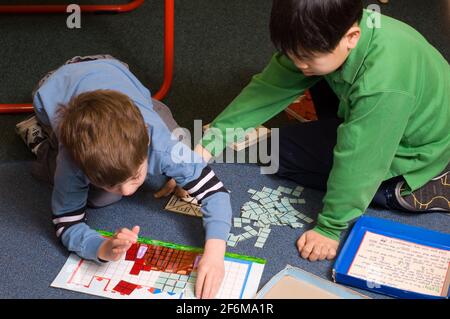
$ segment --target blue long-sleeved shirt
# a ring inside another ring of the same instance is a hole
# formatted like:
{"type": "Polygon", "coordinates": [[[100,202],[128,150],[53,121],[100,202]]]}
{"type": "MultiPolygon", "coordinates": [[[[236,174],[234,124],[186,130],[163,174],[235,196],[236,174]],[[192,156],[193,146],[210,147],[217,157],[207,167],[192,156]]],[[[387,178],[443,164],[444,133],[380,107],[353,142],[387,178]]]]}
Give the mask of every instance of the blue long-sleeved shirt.
{"type": "MultiPolygon", "coordinates": [[[[214,238],[226,240],[231,226],[231,207],[229,194],[212,170],[203,159],[184,144],[172,137],[171,133],[158,114],[154,111],[150,93],[128,69],[117,60],[104,59],[61,66],[36,92],[33,102],[36,114],[41,122],[55,129],[58,124],[57,109],[62,105],[66,105],[71,98],[85,92],[103,89],[116,90],[130,97],[139,109],[148,128],[151,141],[148,154],[148,175],[164,175],[174,178],[178,185],[184,188],[202,204],[203,222],[206,234],[206,240],[214,238]]],[[[56,228],[56,233],[65,247],[86,259],[98,261],[97,252],[101,244],[105,239],[89,227],[85,222],[87,200],[90,181],[71,159],[63,145],[59,143],[52,199],[53,224],[56,228]]]]}

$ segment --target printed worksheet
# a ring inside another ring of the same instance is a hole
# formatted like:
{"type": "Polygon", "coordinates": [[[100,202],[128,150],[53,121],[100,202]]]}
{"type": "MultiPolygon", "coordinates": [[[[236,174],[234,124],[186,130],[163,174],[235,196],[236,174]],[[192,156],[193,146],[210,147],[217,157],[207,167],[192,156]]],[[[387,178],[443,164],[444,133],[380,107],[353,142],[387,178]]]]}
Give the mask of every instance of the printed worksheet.
{"type": "Polygon", "coordinates": [[[447,296],[449,287],[450,277],[450,251],[436,248],[381,235],[367,231],[348,271],[348,275],[366,280],[369,285],[381,285],[433,296],[447,296]]]}
{"type": "MultiPolygon", "coordinates": [[[[51,286],[114,299],[184,299],[195,298],[194,291],[197,273],[196,268],[202,254],[198,248],[151,240],[141,239],[139,243],[132,245],[122,260],[100,264],[82,259],[72,253],[51,286]]],[[[264,267],[265,260],[253,257],[234,254],[227,254],[225,261],[225,277],[216,298],[230,299],[253,298],[256,294],[264,267]]]]}

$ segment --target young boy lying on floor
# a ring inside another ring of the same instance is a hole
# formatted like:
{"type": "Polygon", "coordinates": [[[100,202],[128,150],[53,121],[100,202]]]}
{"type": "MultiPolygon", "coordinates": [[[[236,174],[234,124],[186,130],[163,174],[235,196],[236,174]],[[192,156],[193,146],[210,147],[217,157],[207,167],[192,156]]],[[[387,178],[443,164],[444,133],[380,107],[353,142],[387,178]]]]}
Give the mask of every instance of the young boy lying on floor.
{"type": "Polygon", "coordinates": [[[347,228],[350,221],[362,215],[371,202],[388,209],[395,209],[413,212],[450,211],[449,163],[450,155],[450,75],[448,62],[417,31],[400,21],[364,10],[361,0],[274,0],[270,23],[271,39],[278,51],[263,72],[254,76],[250,83],[212,123],[210,132],[205,134],[201,144],[195,148],[206,160],[218,154],[231,138],[226,135],[226,128],[246,129],[259,126],[286,108],[307,89],[313,87],[322,103],[317,103],[319,120],[281,128],[279,138],[279,176],[291,179],[302,185],[326,191],[323,209],[319,215],[315,228],[304,233],[296,243],[302,257],[312,261],[335,258],[341,232],[347,228]],[[218,138],[216,131],[221,132],[222,138],[218,138]]]}
{"type": "Polygon", "coordinates": [[[171,138],[171,131],[177,126],[167,106],[151,98],[150,93],[129,70],[127,65],[109,56],[74,57],[57,70],[48,74],[40,83],[34,94],[33,104],[37,116],[18,124],[17,129],[37,157],[33,173],[53,184],[52,203],[53,221],[57,236],[68,250],[76,253],[83,258],[99,262],[116,261],[136,242],[139,231],[138,225],[132,229],[122,228],[111,238],[105,239],[86,224],[86,208],[104,207],[134,193],[143,183],[148,175],[165,175],[171,179],[171,186],[179,185],[202,205],[203,221],[206,234],[204,254],[198,265],[198,277],[195,289],[197,297],[210,298],[216,295],[224,275],[224,258],[226,242],[231,225],[231,212],[230,197],[227,190],[202,158],[177,140],[171,138]]]}

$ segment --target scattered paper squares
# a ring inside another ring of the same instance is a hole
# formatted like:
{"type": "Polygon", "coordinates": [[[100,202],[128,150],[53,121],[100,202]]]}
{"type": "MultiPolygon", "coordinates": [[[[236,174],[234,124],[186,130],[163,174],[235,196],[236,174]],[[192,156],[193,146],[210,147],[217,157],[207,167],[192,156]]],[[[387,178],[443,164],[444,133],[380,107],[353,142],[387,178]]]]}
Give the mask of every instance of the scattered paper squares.
{"type": "Polygon", "coordinates": [[[230,234],[227,244],[235,248],[238,243],[257,236],[255,247],[263,248],[271,231],[270,226],[289,226],[295,229],[304,227],[304,222],[312,224],[313,220],[295,208],[291,205],[305,204],[305,200],[299,197],[305,188],[298,186],[293,189],[284,186],[280,186],[276,189],[272,189],[264,186],[260,191],[253,189],[248,190],[252,200],[245,203],[241,209],[241,216],[233,219],[234,228],[243,228],[244,232],[238,235],[230,234]],[[251,224],[260,229],[257,231],[249,225],[245,226],[242,224],[251,224]]]}

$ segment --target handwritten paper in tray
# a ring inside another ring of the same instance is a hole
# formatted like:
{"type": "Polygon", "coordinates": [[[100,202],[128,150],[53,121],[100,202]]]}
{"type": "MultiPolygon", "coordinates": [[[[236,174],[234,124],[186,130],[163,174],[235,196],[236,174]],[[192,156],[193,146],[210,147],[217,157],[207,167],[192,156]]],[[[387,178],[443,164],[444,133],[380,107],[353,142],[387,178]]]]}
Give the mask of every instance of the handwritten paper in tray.
{"type": "Polygon", "coordinates": [[[333,278],[336,282],[400,298],[449,298],[450,268],[450,235],[394,222],[378,218],[363,216],[355,224],[333,268],[333,278]]]}

